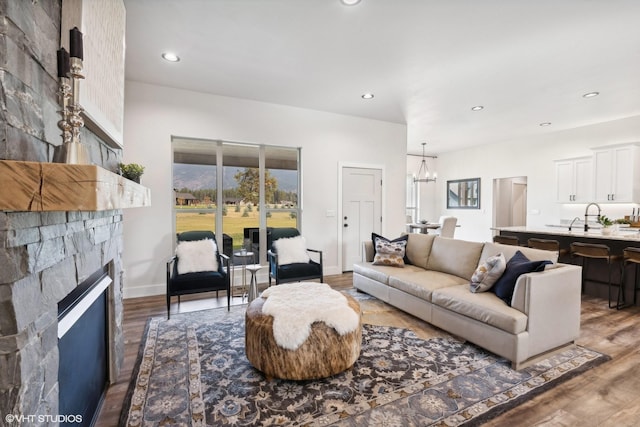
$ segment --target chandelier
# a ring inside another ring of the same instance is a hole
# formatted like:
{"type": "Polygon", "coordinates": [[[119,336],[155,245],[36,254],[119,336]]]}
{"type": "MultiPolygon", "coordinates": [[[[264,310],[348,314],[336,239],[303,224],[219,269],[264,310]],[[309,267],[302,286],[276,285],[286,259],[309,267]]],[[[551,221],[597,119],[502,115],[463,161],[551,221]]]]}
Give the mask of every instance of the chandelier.
{"type": "Polygon", "coordinates": [[[437,174],[438,173],[434,172],[432,178],[427,165],[426,158],[437,158],[437,156],[425,156],[425,149],[426,143],[422,143],[422,159],[419,170],[416,177],[414,177],[414,183],[423,182],[436,182],[437,178],[437,174]]]}

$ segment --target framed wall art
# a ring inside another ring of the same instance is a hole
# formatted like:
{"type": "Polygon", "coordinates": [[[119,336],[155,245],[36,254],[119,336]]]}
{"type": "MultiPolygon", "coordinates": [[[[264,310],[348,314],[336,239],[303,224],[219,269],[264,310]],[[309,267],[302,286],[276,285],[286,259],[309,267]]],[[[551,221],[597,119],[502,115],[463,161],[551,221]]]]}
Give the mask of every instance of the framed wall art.
{"type": "Polygon", "coordinates": [[[471,179],[467,179],[451,180],[447,181],[447,209],[480,209],[480,178],[473,178],[471,179]]]}

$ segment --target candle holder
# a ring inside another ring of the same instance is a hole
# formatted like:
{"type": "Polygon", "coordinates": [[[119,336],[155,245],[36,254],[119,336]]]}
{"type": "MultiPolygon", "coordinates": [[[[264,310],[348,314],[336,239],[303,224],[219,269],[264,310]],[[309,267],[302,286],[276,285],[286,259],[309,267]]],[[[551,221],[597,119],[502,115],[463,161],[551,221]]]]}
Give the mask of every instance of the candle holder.
{"type": "Polygon", "coordinates": [[[72,132],[72,128],[69,122],[68,109],[69,100],[71,97],[71,88],[69,78],[65,77],[60,77],[60,84],[58,92],[59,101],[62,108],[59,112],[61,113],[62,119],[58,122],[58,126],[62,131],[63,145],[71,142],[72,132]]]}
{"type": "Polygon", "coordinates": [[[56,161],[71,164],[91,164],[89,153],[85,145],[81,141],[80,131],[84,125],[84,121],[81,115],[83,110],[79,102],[80,80],[85,78],[82,73],[83,69],[83,64],[82,59],[75,57],[70,57],[70,69],[68,73],[69,77],[60,77],[60,87],[58,93],[61,106],[61,111],[62,119],[58,122],[58,126],[62,131],[63,144],[59,148],[56,158],[56,161]]]}

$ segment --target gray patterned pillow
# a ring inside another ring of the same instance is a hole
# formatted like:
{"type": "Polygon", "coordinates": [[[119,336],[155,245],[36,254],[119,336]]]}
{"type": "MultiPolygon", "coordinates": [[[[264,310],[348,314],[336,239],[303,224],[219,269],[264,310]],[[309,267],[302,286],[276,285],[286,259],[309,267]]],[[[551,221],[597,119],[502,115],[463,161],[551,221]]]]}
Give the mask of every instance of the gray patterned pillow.
{"type": "Polygon", "coordinates": [[[506,260],[503,253],[499,253],[488,258],[482,263],[478,267],[472,276],[470,286],[470,291],[474,293],[484,292],[489,290],[503,274],[506,268],[506,260]]]}
{"type": "Polygon", "coordinates": [[[405,267],[404,259],[407,241],[406,240],[392,241],[388,241],[387,239],[377,238],[375,240],[375,252],[376,252],[373,263],[375,265],[382,265],[396,267],[405,267]]]}

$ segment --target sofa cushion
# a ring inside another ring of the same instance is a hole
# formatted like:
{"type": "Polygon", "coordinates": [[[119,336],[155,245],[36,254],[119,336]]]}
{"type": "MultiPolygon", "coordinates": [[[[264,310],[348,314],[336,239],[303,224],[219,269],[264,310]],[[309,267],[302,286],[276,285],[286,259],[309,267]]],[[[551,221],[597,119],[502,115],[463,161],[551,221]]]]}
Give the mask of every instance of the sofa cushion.
{"type": "Polygon", "coordinates": [[[353,270],[354,274],[359,274],[370,279],[377,281],[383,284],[388,285],[390,275],[398,271],[398,269],[394,267],[383,266],[379,265],[374,265],[370,262],[359,262],[353,264],[353,270]]]}
{"type": "Polygon", "coordinates": [[[376,265],[384,265],[392,267],[404,267],[405,263],[404,260],[406,250],[407,240],[406,238],[402,239],[397,239],[393,241],[389,241],[388,239],[375,235],[374,242],[375,254],[373,264],[376,265]]]}
{"type": "Polygon", "coordinates": [[[502,275],[506,268],[506,261],[503,253],[498,254],[488,258],[478,266],[471,279],[470,290],[475,293],[488,291],[502,275]]]}
{"type": "Polygon", "coordinates": [[[435,239],[436,235],[432,234],[412,233],[408,235],[408,241],[406,251],[406,257],[410,263],[425,269],[427,268],[427,263],[434,239],[435,239]]]}
{"type": "Polygon", "coordinates": [[[471,277],[478,265],[482,249],[484,244],[480,242],[475,242],[439,237],[439,236],[434,239],[427,265],[427,269],[452,274],[465,279],[469,282],[471,277]]]}
{"type": "Polygon", "coordinates": [[[526,331],[528,317],[523,313],[515,309],[504,304],[504,302],[491,292],[475,293],[470,292],[468,284],[457,286],[444,288],[436,290],[432,293],[432,303],[449,310],[495,327],[513,334],[517,334],[526,331]]]}
{"type": "Polygon", "coordinates": [[[486,259],[499,253],[503,253],[507,261],[514,256],[519,249],[530,261],[537,261],[548,260],[555,264],[558,260],[558,253],[554,251],[549,251],[518,246],[501,244],[490,242],[485,242],[480,258],[480,262],[486,261],[486,259]]]}
{"type": "Polygon", "coordinates": [[[464,284],[468,284],[468,281],[459,277],[445,273],[423,269],[415,266],[400,271],[396,270],[389,278],[389,286],[430,302],[432,298],[432,292],[437,289],[464,284]]]}
{"type": "Polygon", "coordinates": [[[548,260],[536,261],[530,261],[519,249],[515,254],[507,263],[506,268],[502,276],[501,276],[490,290],[494,293],[507,304],[511,306],[511,303],[517,279],[520,275],[532,272],[544,271],[545,265],[552,263],[548,260]]]}
{"type": "Polygon", "coordinates": [[[406,234],[392,240],[380,235],[375,233],[371,233],[371,239],[373,243],[374,251],[374,262],[375,260],[375,255],[377,255],[378,248],[378,244],[381,243],[400,244],[404,242],[404,246],[405,250],[402,255],[404,263],[409,263],[409,261],[406,257],[406,243],[408,240],[408,236],[406,234]]]}

